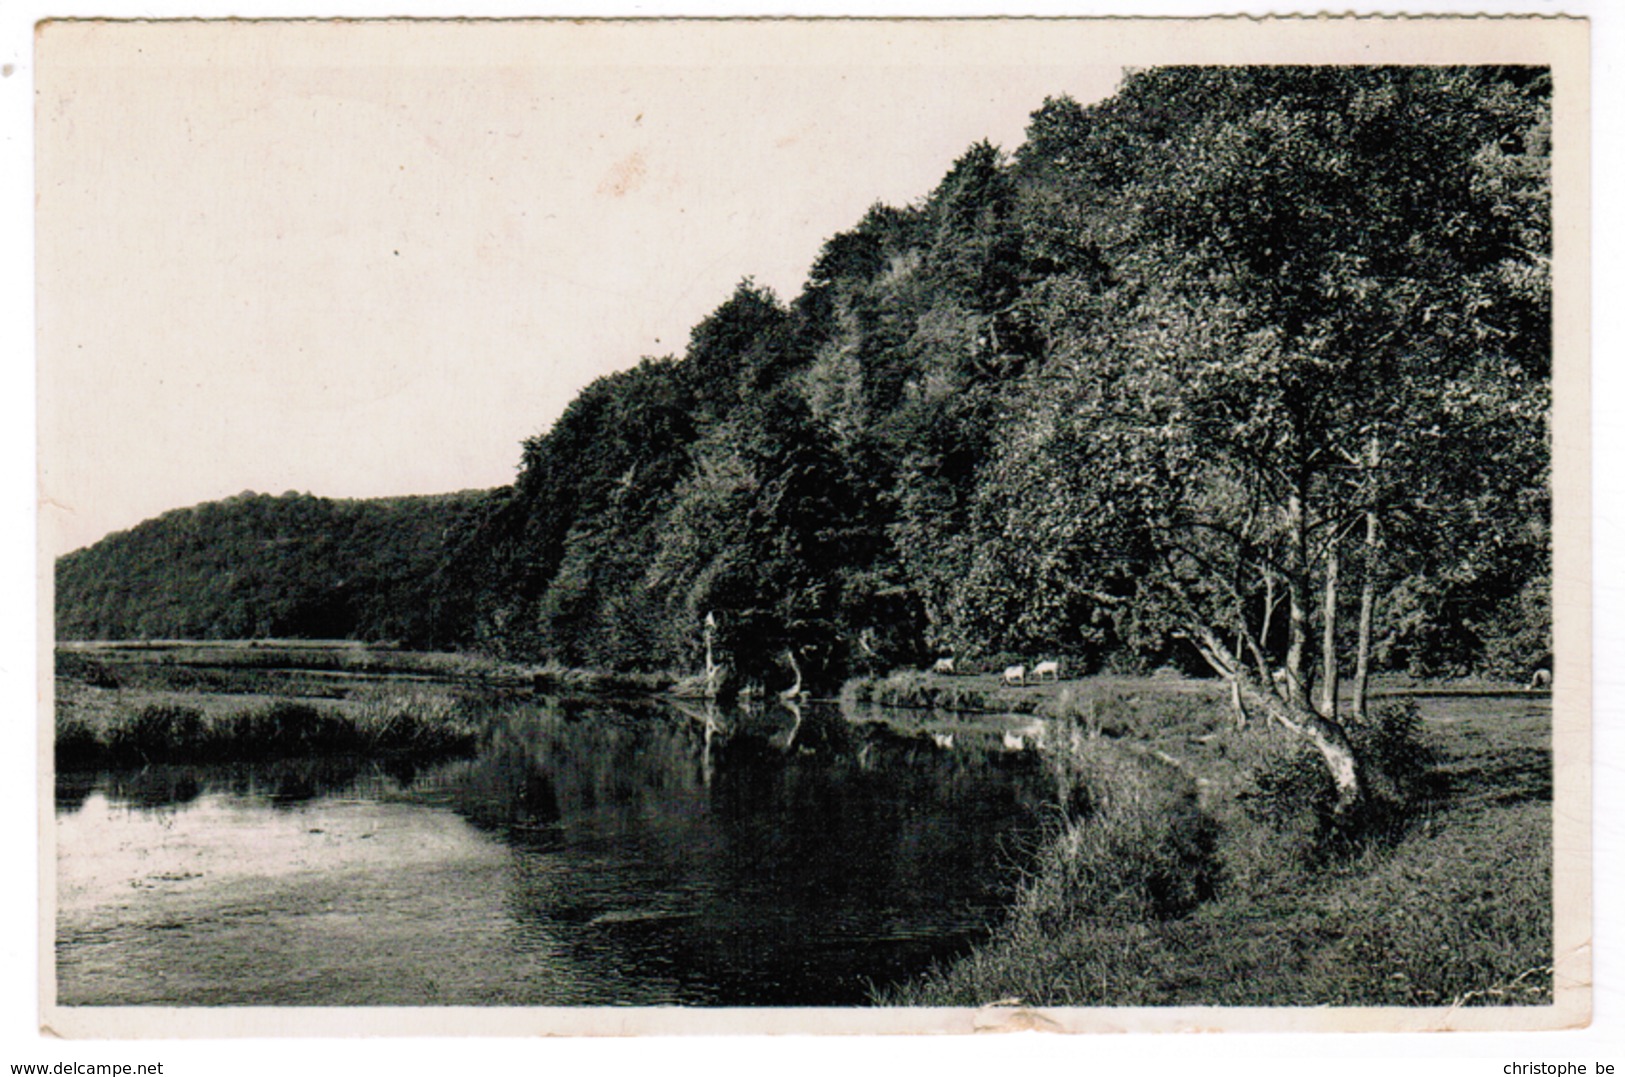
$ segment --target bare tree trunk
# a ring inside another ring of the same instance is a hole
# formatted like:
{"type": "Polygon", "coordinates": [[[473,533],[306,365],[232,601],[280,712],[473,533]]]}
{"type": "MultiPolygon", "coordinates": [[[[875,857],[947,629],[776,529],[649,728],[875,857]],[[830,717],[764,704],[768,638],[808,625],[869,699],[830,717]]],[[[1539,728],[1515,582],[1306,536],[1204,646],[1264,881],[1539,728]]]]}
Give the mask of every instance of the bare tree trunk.
{"type": "Polygon", "coordinates": [[[1376,588],[1378,547],[1378,525],[1376,513],[1368,510],[1365,515],[1364,561],[1361,590],[1356,659],[1352,695],[1352,719],[1363,724],[1368,720],[1368,691],[1376,588]]]}
{"type": "Polygon", "coordinates": [[[719,669],[714,661],[713,646],[716,624],[714,612],[707,612],[704,624],[704,636],[706,667],[705,679],[707,697],[714,699],[718,695],[719,685],[719,669]]]}
{"type": "Polygon", "coordinates": [[[1335,545],[1328,551],[1326,567],[1322,617],[1323,621],[1322,646],[1321,703],[1320,711],[1324,716],[1335,720],[1338,714],[1339,696],[1339,681],[1336,626],[1337,614],[1339,562],[1338,552],[1335,545]]]}
{"type": "Polygon", "coordinates": [[[1291,546],[1291,559],[1286,580],[1289,608],[1289,637],[1286,661],[1286,700],[1297,708],[1308,709],[1307,661],[1308,613],[1307,538],[1302,499],[1294,493],[1287,500],[1288,524],[1291,546]]]}
{"type": "Polygon", "coordinates": [[[1249,671],[1243,664],[1227,655],[1217,634],[1201,624],[1191,624],[1188,636],[1211,667],[1230,682],[1236,706],[1244,711],[1250,706],[1312,743],[1320,753],[1337,790],[1336,812],[1341,815],[1355,806],[1363,795],[1357,756],[1342,726],[1333,718],[1323,717],[1310,708],[1284,699],[1249,671]]]}
{"type": "Polygon", "coordinates": [[[1337,798],[1334,810],[1340,815],[1352,809],[1363,795],[1356,755],[1342,727],[1334,720],[1323,717],[1311,709],[1283,701],[1274,693],[1258,685],[1241,669],[1236,674],[1240,695],[1250,704],[1285,727],[1308,740],[1320,753],[1336,788],[1337,798]]]}
{"type": "Polygon", "coordinates": [[[1239,679],[1231,678],[1231,701],[1237,730],[1245,729],[1248,724],[1249,718],[1241,693],[1239,679]]]}
{"type": "Polygon", "coordinates": [[[1261,648],[1268,649],[1278,597],[1276,593],[1275,580],[1273,573],[1266,572],[1264,576],[1265,588],[1265,602],[1262,622],[1258,635],[1258,640],[1261,648]]]}
{"type": "Polygon", "coordinates": [[[802,686],[802,673],[793,648],[785,650],[783,655],[794,674],[794,682],[791,687],[780,692],[778,697],[787,701],[798,699],[800,695],[802,686]]]}

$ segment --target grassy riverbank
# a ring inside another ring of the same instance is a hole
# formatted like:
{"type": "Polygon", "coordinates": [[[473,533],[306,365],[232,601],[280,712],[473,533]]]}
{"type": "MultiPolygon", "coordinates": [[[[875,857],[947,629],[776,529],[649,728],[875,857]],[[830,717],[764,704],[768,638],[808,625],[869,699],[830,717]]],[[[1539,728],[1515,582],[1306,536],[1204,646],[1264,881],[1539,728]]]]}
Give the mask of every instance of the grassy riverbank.
{"type": "Polygon", "coordinates": [[[136,689],[98,689],[59,683],[55,722],[55,757],[58,769],[138,766],[153,763],[197,763],[294,758],[329,755],[442,754],[466,751],[474,746],[479,732],[478,705],[461,695],[421,688],[373,688],[350,697],[318,699],[136,689]]]}
{"type": "Polygon", "coordinates": [[[472,684],[500,685],[525,683],[534,671],[532,667],[464,653],[408,651],[384,645],[347,641],[255,640],[251,641],[151,641],[59,643],[56,650],[56,677],[107,688],[196,689],[225,692],[249,692],[282,687],[289,677],[303,677],[302,683],[320,683],[321,678],[406,677],[472,684]]]}
{"type": "Polygon", "coordinates": [[[470,750],[476,741],[484,698],[506,685],[523,683],[523,670],[460,655],[411,653],[356,644],[288,642],[267,643],[66,644],[57,651],[55,686],[55,756],[58,770],[138,766],[157,763],[202,763],[344,755],[445,754],[470,750]]]}
{"type": "Polygon", "coordinates": [[[1063,715],[1049,723],[1047,754],[1063,808],[1022,884],[1008,922],[971,955],[916,982],[881,993],[880,1002],[909,1005],[1270,1005],[1537,1005],[1551,1001],[1552,953],[1550,708],[1546,700],[1515,693],[1387,700],[1373,725],[1353,733],[1372,765],[1370,808],[1353,824],[1334,821],[1319,764],[1291,735],[1259,724],[1236,730],[1220,693],[1189,684],[1146,680],[1023,689],[1036,712],[1063,715]]]}
{"type": "MultiPolygon", "coordinates": [[[[1228,698],[1221,683],[1213,679],[1193,679],[1170,671],[1148,676],[1101,674],[1084,677],[1008,684],[995,672],[946,676],[914,670],[900,670],[882,677],[854,678],[843,687],[841,699],[849,704],[969,712],[1021,714],[1112,722],[1127,712],[1164,711],[1169,705],[1182,709],[1190,700],[1216,701],[1228,698]]],[[[1506,680],[1458,679],[1447,682],[1429,682],[1393,673],[1373,678],[1372,698],[1414,696],[1498,696],[1546,699],[1549,692],[1527,690],[1521,685],[1506,680]]]]}
{"type": "Polygon", "coordinates": [[[61,769],[171,762],[196,763],[328,755],[397,753],[438,754],[468,750],[476,740],[485,703],[495,694],[536,691],[566,695],[648,696],[672,689],[674,677],[654,674],[626,674],[517,663],[463,653],[417,652],[349,641],[259,640],[251,641],[144,641],[59,644],[56,653],[56,761],[61,769]]]}

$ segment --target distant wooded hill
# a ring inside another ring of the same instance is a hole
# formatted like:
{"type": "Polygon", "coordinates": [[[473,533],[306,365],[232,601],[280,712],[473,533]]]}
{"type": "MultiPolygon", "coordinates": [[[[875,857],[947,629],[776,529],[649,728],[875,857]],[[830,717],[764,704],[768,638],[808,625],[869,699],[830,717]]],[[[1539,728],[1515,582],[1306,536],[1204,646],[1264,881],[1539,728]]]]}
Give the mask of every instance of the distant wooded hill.
{"type": "Polygon", "coordinates": [[[57,636],[61,639],[206,638],[231,639],[278,637],[433,641],[437,636],[438,592],[449,551],[460,542],[464,526],[491,494],[474,491],[445,495],[338,501],[295,492],[277,496],[249,493],[164,514],[59,559],[56,570],[57,636]]]}
{"type": "Polygon", "coordinates": [[[1074,669],[1172,664],[1264,679],[1285,667],[1297,700],[1334,670],[1522,671],[1550,652],[1550,73],[1534,68],[1179,68],[1137,72],[1099,105],[1047,99],[1014,155],[978,143],[918,203],[875,207],[824,246],[801,293],[788,303],[747,280],[693,331],[684,355],[653,358],[589,385],[549,431],[526,441],[517,482],[492,494],[381,503],[256,498],[172,514],[62,561],[59,612],[63,635],[357,635],[479,647],[509,656],[612,669],[696,669],[709,614],[719,652],[745,681],[787,679],[792,657],[814,682],[941,655],[1066,657],[1074,669]]]}

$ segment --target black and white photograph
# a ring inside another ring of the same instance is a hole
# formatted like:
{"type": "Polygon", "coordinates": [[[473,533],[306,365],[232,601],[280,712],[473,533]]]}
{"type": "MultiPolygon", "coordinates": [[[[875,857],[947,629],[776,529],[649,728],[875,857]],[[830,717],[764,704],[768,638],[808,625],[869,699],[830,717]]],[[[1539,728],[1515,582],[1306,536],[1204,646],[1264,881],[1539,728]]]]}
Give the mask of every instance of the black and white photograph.
{"type": "Polygon", "coordinates": [[[246,1035],[1237,1031],[1521,1031],[1583,1028],[1593,1013],[1588,24],[1560,19],[43,20],[33,35],[39,706],[39,1024],[66,1039],[246,1035]]]}

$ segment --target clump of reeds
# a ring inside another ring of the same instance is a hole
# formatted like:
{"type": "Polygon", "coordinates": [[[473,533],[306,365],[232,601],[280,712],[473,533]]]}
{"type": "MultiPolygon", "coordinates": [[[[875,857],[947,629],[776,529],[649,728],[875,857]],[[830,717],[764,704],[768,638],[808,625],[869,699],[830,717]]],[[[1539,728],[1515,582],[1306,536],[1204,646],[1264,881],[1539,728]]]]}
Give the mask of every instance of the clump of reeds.
{"type": "Polygon", "coordinates": [[[59,769],[141,766],[164,763],[211,763],[379,753],[443,753],[471,749],[478,735],[473,718],[449,702],[427,696],[373,701],[348,712],[299,700],[281,700],[215,714],[174,702],[155,702],[106,717],[94,724],[70,713],[59,712],[56,733],[56,759],[59,769]]]}
{"type": "Polygon", "coordinates": [[[59,712],[55,732],[54,750],[57,768],[66,770],[85,769],[96,766],[106,753],[106,745],[89,723],[79,718],[65,716],[59,712]]]}
{"type": "Polygon", "coordinates": [[[1086,729],[1072,725],[1062,743],[1046,745],[1045,758],[1056,780],[1065,818],[1055,839],[1043,849],[1017,903],[1017,923],[1025,919],[1047,933],[1082,919],[1157,920],[1184,915],[1214,894],[1220,875],[1216,823],[1201,810],[1191,777],[1139,747],[1088,735],[1086,729]]]}
{"type": "Polygon", "coordinates": [[[356,751],[362,743],[353,722],[329,709],[301,701],[279,700],[268,705],[219,716],[212,724],[214,756],[218,758],[278,758],[343,754],[356,751]]]}
{"type": "Polygon", "coordinates": [[[362,694],[354,721],[358,733],[368,750],[430,752],[458,751],[471,747],[478,735],[479,723],[475,708],[466,698],[419,686],[391,686],[362,694]]]}
{"type": "Polygon", "coordinates": [[[141,707],[127,721],[112,725],[107,732],[106,750],[109,757],[118,762],[179,762],[211,757],[219,738],[197,708],[167,703],[154,703],[141,707]]]}

